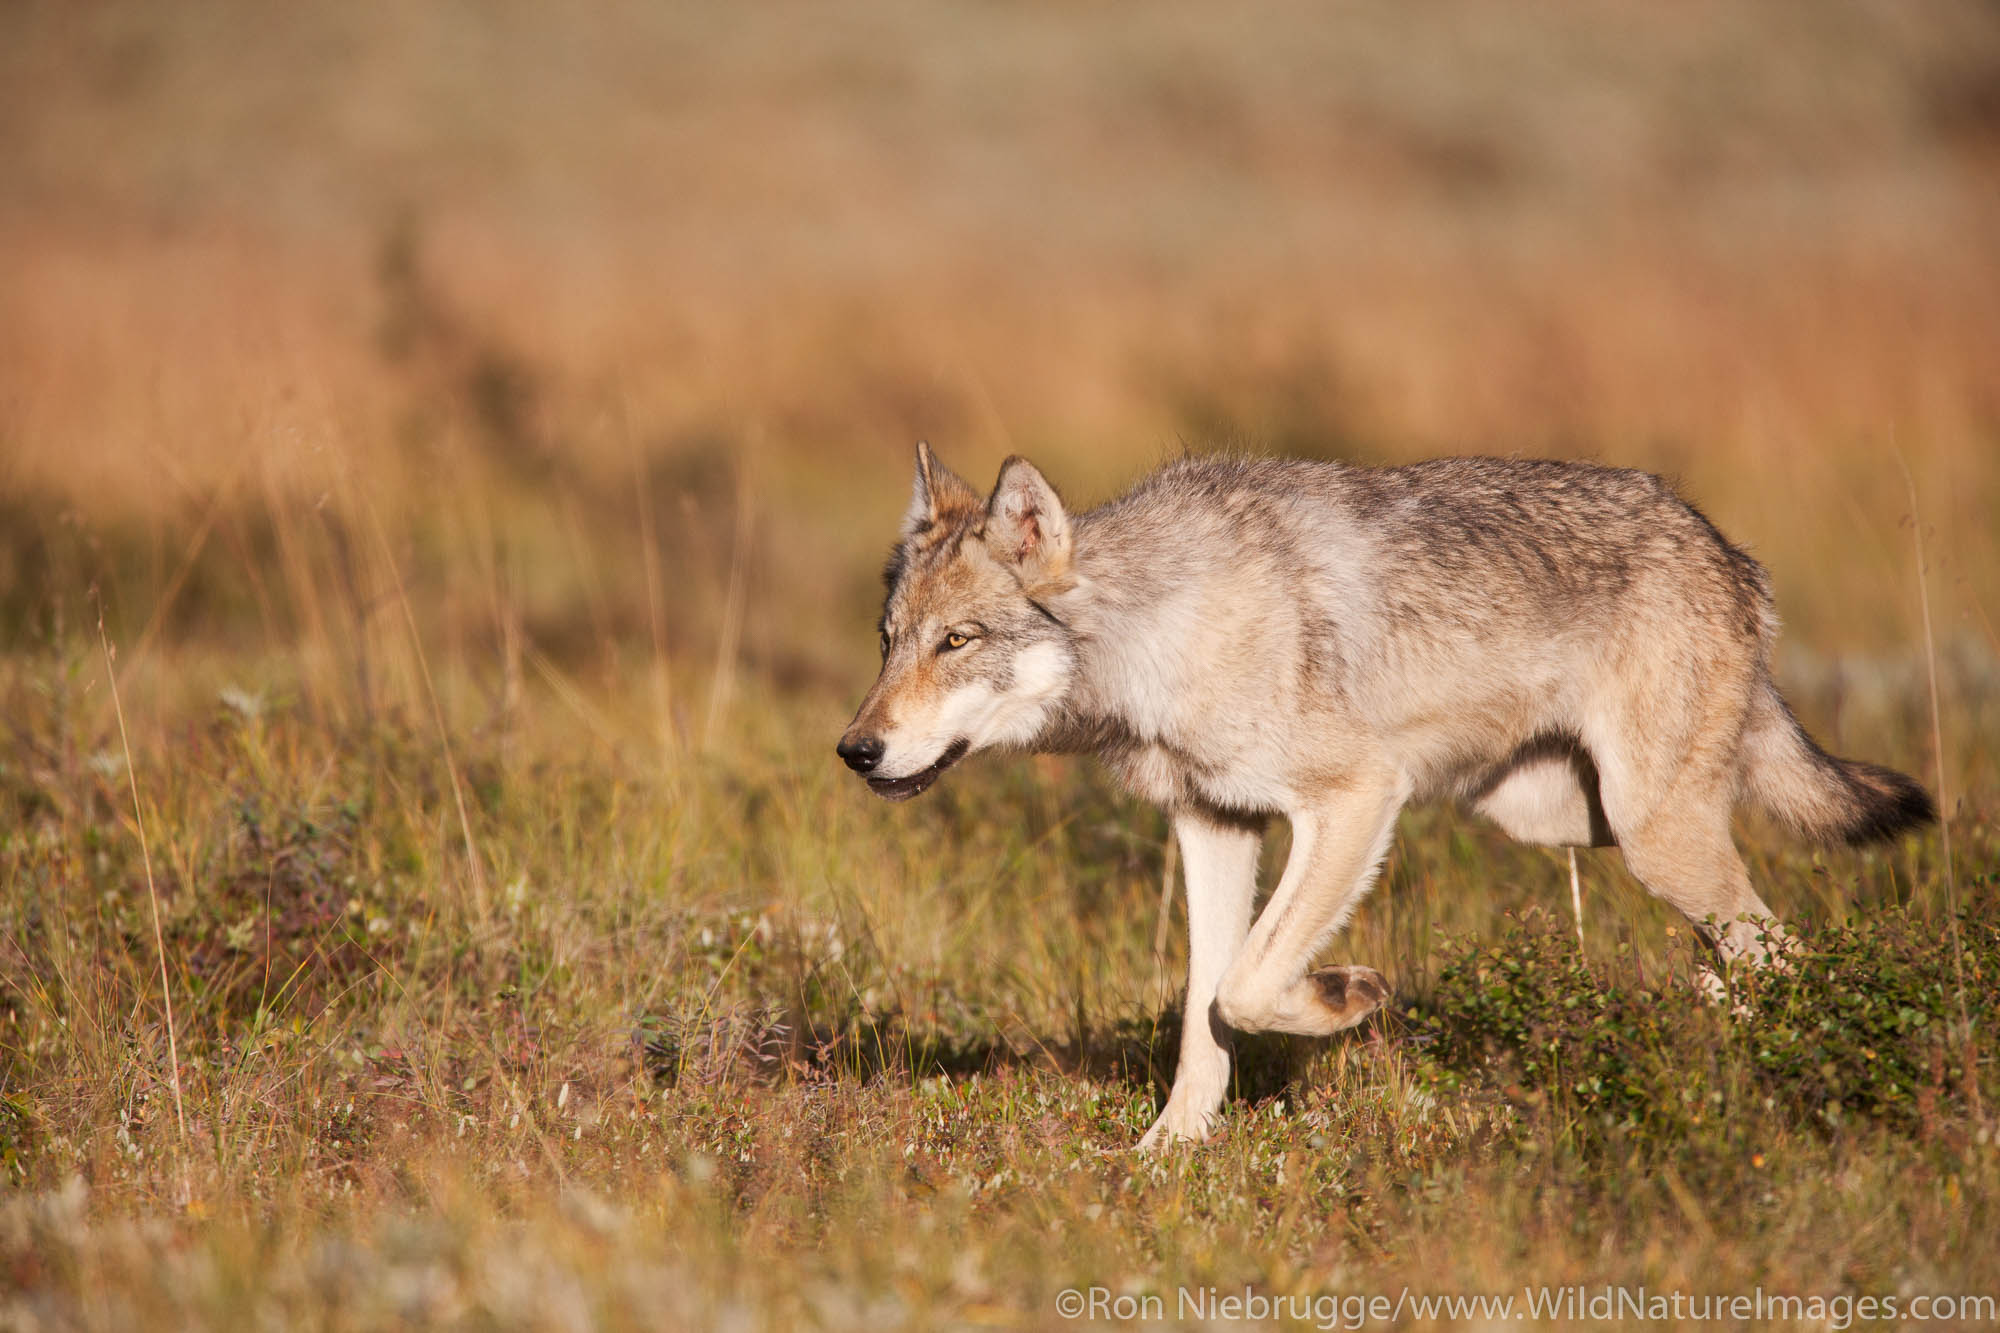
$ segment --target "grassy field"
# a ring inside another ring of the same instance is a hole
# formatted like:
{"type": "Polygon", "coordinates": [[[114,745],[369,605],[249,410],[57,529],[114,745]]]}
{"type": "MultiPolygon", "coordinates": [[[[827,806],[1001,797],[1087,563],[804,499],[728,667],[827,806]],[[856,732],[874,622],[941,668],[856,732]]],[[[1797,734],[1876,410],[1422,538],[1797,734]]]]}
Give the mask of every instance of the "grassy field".
{"type": "Polygon", "coordinates": [[[1635,1322],[1666,1326],[2000,1324],[2000,893],[2000,21],[1981,3],[1261,7],[772,6],[720,13],[640,5],[276,8],[16,5],[0,17],[0,979],[0,1328],[799,1328],[1245,1323],[1333,1327],[1635,1322]],[[1333,955],[1384,970],[1394,1009],[1337,1042],[1248,1041],[1220,1138],[1155,1160],[1130,1154],[1171,1079],[1184,942],[1164,819],[1067,759],[976,761],[907,807],[873,801],[830,751],[873,671],[877,580],[919,435],[977,479],[1020,450],[1086,504],[1181,450],[1224,447],[1382,462],[1471,450],[1600,459],[1662,470],[1771,568],[1786,626],[1778,672],[1803,719],[1829,747],[1942,782],[1947,829],[1860,853],[1810,851],[1747,817],[1739,835],[1759,889],[1807,941],[1793,973],[1747,980],[1736,1011],[1693,1002],[1689,934],[1603,851],[1583,854],[1580,946],[1565,861],[1447,809],[1405,815],[1383,881],[1333,955]]]}

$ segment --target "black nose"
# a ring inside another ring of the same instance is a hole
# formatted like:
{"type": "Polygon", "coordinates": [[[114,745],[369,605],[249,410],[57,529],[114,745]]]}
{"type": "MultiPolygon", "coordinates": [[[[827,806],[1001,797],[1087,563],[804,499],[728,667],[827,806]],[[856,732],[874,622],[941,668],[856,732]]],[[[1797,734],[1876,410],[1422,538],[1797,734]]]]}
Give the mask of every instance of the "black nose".
{"type": "Polygon", "coordinates": [[[880,761],[885,749],[884,741],[874,735],[855,738],[843,738],[837,747],[837,754],[851,769],[859,773],[865,773],[874,769],[880,761]]]}

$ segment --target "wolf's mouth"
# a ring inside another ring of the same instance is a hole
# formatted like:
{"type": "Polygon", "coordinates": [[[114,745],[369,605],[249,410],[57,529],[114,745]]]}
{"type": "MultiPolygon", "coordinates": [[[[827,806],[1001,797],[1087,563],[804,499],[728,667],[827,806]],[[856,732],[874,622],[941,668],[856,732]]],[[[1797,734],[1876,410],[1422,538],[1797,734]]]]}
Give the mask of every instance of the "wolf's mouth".
{"type": "Polygon", "coordinates": [[[869,786],[877,795],[891,801],[908,800],[922,793],[947,769],[964,756],[970,746],[967,740],[960,739],[953,742],[933,764],[922,770],[901,778],[865,778],[869,786]]]}

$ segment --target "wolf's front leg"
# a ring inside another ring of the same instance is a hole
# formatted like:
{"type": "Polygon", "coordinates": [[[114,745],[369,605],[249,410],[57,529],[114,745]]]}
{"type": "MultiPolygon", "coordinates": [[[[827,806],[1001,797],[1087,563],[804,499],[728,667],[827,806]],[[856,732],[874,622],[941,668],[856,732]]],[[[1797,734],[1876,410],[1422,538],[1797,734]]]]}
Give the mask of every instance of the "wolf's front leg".
{"type": "Polygon", "coordinates": [[[1221,1020],[1240,1032],[1274,1031],[1313,1036],[1330,1035],[1361,1022],[1389,996],[1387,984],[1373,969],[1348,965],[1306,970],[1323,943],[1343,925],[1371,884],[1388,846],[1396,816],[1407,795],[1407,783],[1391,769],[1358,770],[1312,806],[1292,813],[1292,847],[1283,876],[1219,986],[1216,1008],[1221,1020]]]}
{"type": "Polygon", "coordinates": [[[1138,1146],[1146,1151],[1180,1140],[1203,1140],[1227,1090],[1230,1066],[1229,1033],[1214,1012],[1214,997],[1249,928],[1262,830],[1258,825],[1227,821],[1199,811],[1176,812],[1172,822],[1182,855],[1189,927],[1189,972],[1180,1055],[1173,1086],[1164,1110],[1138,1146]]]}

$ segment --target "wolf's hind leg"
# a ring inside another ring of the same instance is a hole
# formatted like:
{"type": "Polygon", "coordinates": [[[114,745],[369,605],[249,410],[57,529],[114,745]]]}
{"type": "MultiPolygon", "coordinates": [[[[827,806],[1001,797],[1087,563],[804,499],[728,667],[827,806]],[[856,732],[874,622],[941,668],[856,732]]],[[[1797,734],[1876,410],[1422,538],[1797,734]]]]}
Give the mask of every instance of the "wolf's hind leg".
{"type": "Polygon", "coordinates": [[[1328,968],[1307,976],[1306,966],[1331,935],[1341,927],[1372,884],[1408,789],[1392,772],[1356,774],[1353,781],[1292,816],[1293,844],[1284,874],[1224,978],[1217,994],[1217,1011],[1228,1025],[1241,1031],[1278,1031],[1307,1035],[1327,1035],[1358,1024],[1388,996],[1388,987],[1372,968],[1328,968]]]}
{"type": "Polygon", "coordinates": [[[1178,1140],[1203,1140],[1227,1090],[1230,1067],[1229,1033],[1213,1012],[1218,983],[1241,947],[1250,922],[1263,829],[1257,824],[1232,821],[1191,809],[1174,814],[1173,827],[1182,853],[1189,929],[1189,971],[1180,1054],[1172,1088],[1162,1113],[1138,1145],[1147,1150],[1178,1140]]]}
{"type": "Polygon", "coordinates": [[[1626,864],[1648,890],[1684,913],[1725,962],[1742,962],[1761,966],[1781,951],[1787,936],[1775,922],[1775,915],[1754,890],[1730,832],[1729,786],[1683,774],[1649,816],[1629,827],[1614,825],[1626,864]]]}

